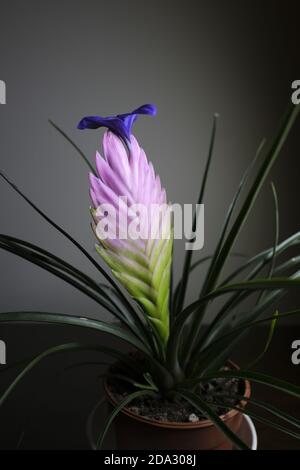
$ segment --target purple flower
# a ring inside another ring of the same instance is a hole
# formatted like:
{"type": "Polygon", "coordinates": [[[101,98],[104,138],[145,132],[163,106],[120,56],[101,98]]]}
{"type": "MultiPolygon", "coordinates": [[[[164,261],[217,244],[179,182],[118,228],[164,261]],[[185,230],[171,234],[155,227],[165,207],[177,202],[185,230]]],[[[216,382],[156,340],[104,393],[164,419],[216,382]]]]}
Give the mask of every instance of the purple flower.
{"type": "MultiPolygon", "coordinates": [[[[120,197],[125,197],[127,202],[126,209],[136,204],[142,205],[145,211],[141,219],[148,216],[147,233],[144,233],[146,239],[148,238],[148,234],[151,230],[151,226],[156,223],[155,216],[157,214],[151,212],[151,206],[156,203],[159,207],[167,204],[166,193],[164,188],[162,188],[160,178],[155,172],[152,163],[148,161],[147,157],[143,149],[139,145],[134,135],[131,135],[131,150],[128,155],[126,147],[120,138],[110,131],[105,131],[103,138],[103,158],[97,151],[96,158],[97,177],[91,172],[89,176],[90,184],[90,194],[95,212],[99,206],[106,204],[113,206],[117,211],[121,210],[123,203],[120,208],[120,197]]],[[[120,245],[120,241],[117,236],[116,240],[107,239],[106,242],[111,245],[120,245]]],[[[118,222],[117,227],[118,234],[120,229],[118,222]]],[[[127,246],[127,240],[121,243],[127,246]]],[[[130,219],[130,211],[126,214],[130,219]]]]}
{"type": "Polygon", "coordinates": [[[80,121],[78,125],[78,129],[97,129],[101,127],[106,127],[126,142],[130,141],[131,129],[133,124],[137,118],[141,114],[155,116],[157,111],[155,105],[151,104],[145,104],[136,109],[130,113],[115,115],[117,116],[100,117],[102,116],[89,116],[85,117],[80,121]]]}
{"type": "Polygon", "coordinates": [[[160,179],[135,137],[131,135],[130,149],[129,153],[125,142],[113,132],[109,130],[104,133],[103,142],[103,157],[97,152],[96,157],[97,175],[90,174],[90,194],[93,206],[91,210],[93,219],[92,226],[99,243],[95,248],[111,269],[114,275],[140,305],[165,345],[169,335],[169,301],[173,238],[173,234],[170,213],[170,207],[167,203],[166,193],[161,184],[160,179]]]}

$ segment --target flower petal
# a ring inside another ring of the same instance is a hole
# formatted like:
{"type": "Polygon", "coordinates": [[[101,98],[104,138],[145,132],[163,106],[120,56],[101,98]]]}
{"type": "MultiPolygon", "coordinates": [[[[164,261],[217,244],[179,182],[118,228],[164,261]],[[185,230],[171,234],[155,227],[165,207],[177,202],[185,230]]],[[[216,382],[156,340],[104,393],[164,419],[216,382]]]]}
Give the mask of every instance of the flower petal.
{"type": "Polygon", "coordinates": [[[83,130],[84,129],[97,129],[101,127],[106,127],[110,130],[115,134],[127,142],[131,141],[130,140],[131,129],[133,124],[136,120],[138,115],[146,115],[155,116],[157,111],[156,106],[152,104],[145,104],[136,109],[130,113],[120,114],[113,116],[104,117],[100,116],[87,116],[82,119],[81,120],[76,128],[83,130]]]}

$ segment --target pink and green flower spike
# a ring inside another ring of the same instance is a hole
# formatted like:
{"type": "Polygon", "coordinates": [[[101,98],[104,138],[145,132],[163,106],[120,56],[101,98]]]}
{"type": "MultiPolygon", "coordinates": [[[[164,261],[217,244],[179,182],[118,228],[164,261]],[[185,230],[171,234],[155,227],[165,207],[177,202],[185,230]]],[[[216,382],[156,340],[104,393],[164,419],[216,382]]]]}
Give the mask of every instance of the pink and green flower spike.
{"type": "Polygon", "coordinates": [[[161,186],[160,178],[155,174],[153,166],[133,135],[125,142],[123,138],[108,129],[103,136],[103,157],[97,152],[96,157],[96,163],[97,175],[90,174],[90,194],[92,202],[93,228],[100,243],[96,246],[99,253],[111,269],[114,275],[140,305],[165,345],[169,335],[169,303],[173,237],[170,207],[167,203],[166,192],[161,186]],[[116,217],[109,216],[103,207],[114,207],[116,217]],[[134,220],[136,230],[133,236],[129,229],[134,220]],[[106,229],[98,223],[106,219],[106,229]],[[115,236],[111,236],[114,224],[117,228],[115,236]],[[141,210],[132,210],[138,205],[141,210]]]}

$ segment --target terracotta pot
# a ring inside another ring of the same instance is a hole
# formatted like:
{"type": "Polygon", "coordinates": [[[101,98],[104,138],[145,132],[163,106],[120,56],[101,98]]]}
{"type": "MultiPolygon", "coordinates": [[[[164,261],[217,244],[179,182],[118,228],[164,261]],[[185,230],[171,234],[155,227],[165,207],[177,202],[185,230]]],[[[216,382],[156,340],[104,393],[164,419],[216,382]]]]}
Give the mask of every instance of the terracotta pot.
{"type": "MultiPolygon", "coordinates": [[[[115,419],[114,423],[117,449],[120,450],[225,450],[231,450],[233,446],[231,442],[224,435],[210,420],[205,420],[195,423],[177,423],[157,421],[135,414],[127,408],[124,408],[115,419]]],[[[233,432],[238,433],[242,420],[242,413],[236,410],[231,410],[221,417],[221,418],[233,432]]],[[[110,410],[117,404],[105,381],[104,387],[110,410]]],[[[245,387],[244,396],[249,398],[251,393],[250,382],[244,381],[245,387]]],[[[247,402],[243,401],[238,405],[244,409],[247,402]]],[[[230,362],[231,367],[238,367],[230,362]]]]}

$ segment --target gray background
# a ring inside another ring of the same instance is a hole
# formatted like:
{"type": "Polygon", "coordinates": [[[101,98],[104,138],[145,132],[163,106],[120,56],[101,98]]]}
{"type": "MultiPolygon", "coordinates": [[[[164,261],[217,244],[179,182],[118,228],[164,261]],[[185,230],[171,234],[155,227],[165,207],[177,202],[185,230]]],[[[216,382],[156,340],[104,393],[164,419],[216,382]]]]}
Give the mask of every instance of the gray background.
{"type": "MultiPolygon", "coordinates": [[[[87,170],[71,147],[49,126],[47,119],[52,118],[72,136],[93,162],[96,148],[100,148],[102,132],[76,130],[77,121],[84,115],[125,112],[145,102],[155,102],[159,108],[156,119],[142,117],[135,127],[135,133],[160,174],[171,202],[195,203],[207,152],[212,118],[214,111],[220,112],[216,149],[205,200],[206,210],[205,253],[212,252],[226,210],[244,169],[252,157],[262,137],[271,135],[289,99],[291,82],[299,77],[299,60],[297,55],[295,5],[288,1],[284,9],[276,2],[198,2],[114,0],[109,2],[88,0],[84,2],[74,1],[45,2],[32,1],[2,1],[0,20],[0,78],[7,83],[7,104],[0,107],[1,138],[0,143],[1,168],[38,204],[93,252],[94,239],[90,229],[87,170]]],[[[72,288],[35,267],[8,254],[1,252],[1,310],[20,309],[43,309],[80,313],[99,314],[96,306],[72,288]]],[[[1,231],[30,240],[76,263],[83,269],[90,270],[84,258],[65,240],[38,217],[4,182],[0,184],[1,214],[1,231]]],[[[273,172],[280,200],[282,238],[299,229],[298,208],[298,184],[299,127],[298,123],[273,172]]],[[[274,225],[271,192],[268,186],[260,197],[247,226],[242,232],[238,248],[248,253],[271,245],[274,225]]],[[[178,278],[183,256],[183,245],[176,243],[175,273],[178,278]]],[[[188,300],[194,299],[202,279],[198,276],[191,284],[188,300]]]]}
{"type": "MultiPolygon", "coordinates": [[[[69,145],[46,122],[51,118],[64,128],[93,161],[96,149],[100,146],[102,132],[76,130],[77,121],[85,115],[126,112],[144,103],[153,102],[158,106],[157,118],[141,118],[135,127],[135,133],[160,175],[171,202],[195,203],[208,147],[213,112],[220,112],[216,149],[205,200],[206,210],[205,250],[197,255],[210,253],[215,245],[225,212],[246,165],[250,162],[262,137],[272,135],[290,97],[292,81],[300,78],[298,25],[299,11],[298,2],[256,1],[194,1],[92,0],[78,1],[2,0],[0,6],[0,78],[7,82],[7,104],[0,107],[0,167],[45,211],[94,253],[94,238],[90,229],[88,182],[86,168],[69,145]]],[[[0,255],[0,310],[38,309],[99,316],[103,314],[94,303],[67,285],[28,263],[2,251],[0,255]]],[[[65,399],[65,425],[58,433],[57,420],[61,423],[60,393],[67,387],[59,388],[55,399],[52,388],[43,389],[45,404],[37,404],[36,396],[48,373],[48,369],[25,389],[20,389],[6,410],[7,419],[2,417],[1,445],[15,445],[23,413],[30,412],[32,445],[43,447],[60,447],[69,429],[78,430],[77,413],[82,415],[82,427],[87,411],[74,397],[71,407],[70,395],[65,399]]],[[[37,243],[96,275],[86,261],[71,245],[44,222],[3,182],[0,186],[0,231],[37,243]]],[[[299,125],[298,121],[272,173],[279,195],[281,215],[281,239],[299,229],[299,125]]],[[[41,327],[1,327],[0,336],[8,342],[8,361],[21,359],[59,342],[75,340],[82,333],[41,327]]],[[[266,185],[236,247],[251,254],[272,244],[274,225],[273,207],[270,188],[266,185]]],[[[82,403],[90,408],[96,399],[96,384],[87,385],[86,376],[79,374],[84,385],[82,403]],[[87,399],[87,389],[93,394],[87,399]]],[[[182,243],[176,243],[175,273],[178,278],[183,258],[182,243]]],[[[201,284],[201,273],[193,278],[188,297],[194,299],[201,284]]],[[[76,441],[71,431],[68,444],[76,446],[76,441]]],[[[292,305],[298,305],[299,295],[295,292],[292,305]]]]}

